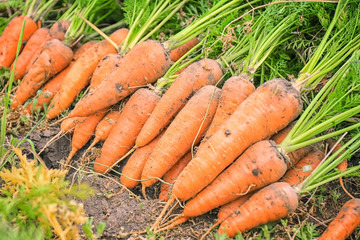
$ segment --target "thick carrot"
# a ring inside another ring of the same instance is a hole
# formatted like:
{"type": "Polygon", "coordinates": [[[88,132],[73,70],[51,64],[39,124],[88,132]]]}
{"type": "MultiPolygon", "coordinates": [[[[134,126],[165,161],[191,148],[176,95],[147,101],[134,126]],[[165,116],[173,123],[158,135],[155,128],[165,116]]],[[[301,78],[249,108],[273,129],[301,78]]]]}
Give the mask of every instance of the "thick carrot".
{"type": "Polygon", "coordinates": [[[75,50],[74,49],[74,54],[73,58],[75,61],[79,59],[81,55],[87,51],[88,50],[92,48],[92,46],[93,46],[98,42],[95,40],[91,40],[93,41],[86,42],[86,43],[81,45],[80,47],[75,50]]]}
{"type": "Polygon", "coordinates": [[[179,176],[178,180],[173,187],[173,196],[181,200],[186,200],[192,197],[214,180],[219,173],[223,170],[248,147],[252,144],[271,135],[285,127],[300,114],[302,107],[302,103],[299,92],[287,81],[283,79],[275,79],[267,82],[255,90],[256,91],[243,101],[229,119],[199,148],[196,155],[179,176]]]}
{"type": "Polygon", "coordinates": [[[360,198],[355,198],[350,200],[345,203],[336,217],[329,225],[325,232],[321,236],[318,240],[346,240],[355,229],[356,227],[360,225],[360,198]]]}
{"type": "Polygon", "coordinates": [[[64,78],[69,71],[72,65],[71,63],[69,66],[59,73],[53,78],[46,83],[43,88],[41,94],[37,95],[37,99],[34,103],[34,99],[31,103],[29,103],[26,108],[27,113],[29,113],[43,110],[45,104],[49,105],[51,100],[53,97],[57,92],[59,90],[64,78]]]}
{"type": "Polygon", "coordinates": [[[22,15],[16,17],[12,19],[5,29],[0,37],[0,67],[9,67],[12,63],[15,58],[16,54],[17,47],[21,31],[24,19],[26,21],[22,41],[27,41],[31,36],[37,29],[36,23],[29,17],[22,15]]]}
{"type": "Polygon", "coordinates": [[[43,49],[47,43],[53,39],[57,39],[63,42],[65,34],[70,24],[70,22],[65,20],[61,20],[54,23],[49,30],[49,34],[46,36],[41,40],[41,44],[33,53],[26,66],[25,67],[25,73],[28,72],[33,65],[36,60],[40,55],[43,49]]]}
{"type": "MultiPolygon", "coordinates": [[[[121,60],[118,68],[109,74],[108,78],[101,83],[96,89],[88,94],[85,98],[81,99],[69,115],[70,116],[87,116],[99,110],[116,103],[131,94],[137,89],[155,81],[164,74],[171,64],[167,53],[161,44],[155,41],[149,40],[138,44],[131,49],[121,60]]],[[[52,118],[55,114],[49,114],[48,118],[52,118]]]]}
{"type": "Polygon", "coordinates": [[[199,41],[196,37],[195,37],[177,48],[174,49],[170,51],[170,55],[169,53],[170,59],[171,61],[175,62],[178,60],[191,49],[200,42],[199,41]]]}
{"type": "Polygon", "coordinates": [[[102,58],[101,60],[97,66],[91,78],[89,90],[91,91],[101,84],[102,81],[106,79],[111,72],[116,68],[120,66],[119,65],[121,58],[122,58],[120,54],[109,54],[102,58]]]}
{"type": "Polygon", "coordinates": [[[255,87],[247,78],[245,74],[240,76],[236,76],[232,77],[226,81],[222,88],[218,106],[217,110],[213,120],[208,130],[207,131],[203,141],[209,138],[233,113],[240,104],[243,101],[252,93],[255,91],[255,87]]]}
{"type": "Polygon", "coordinates": [[[136,137],[145,122],[153,110],[159,99],[158,95],[147,89],[140,89],[134,93],[124,107],[124,108],[118,119],[117,123],[113,126],[112,130],[105,142],[102,148],[101,157],[96,159],[94,166],[95,171],[103,173],[109,168],[120,158],[129,151],[130,148],[134,145],[136,137]]]}
{"type": "Polygon", "coordinates": [[[234,237],[239,232],[244,232],[253,228],[259,225],[278,220],[286,216],[297,208],[298,204],[298,196],[295,190],[289,184],[282,182],[276,182],[260,190],[248,199],[245,203],[241,205],[239,209],[235,214],[235,215],[228,218],[220,225],[219,232],[221,234],[225,233],[230,237],[234,237]]]}
{"type": "Polygon", "coordinates": [[[319,149],[319,150],[314,151],[310,152],[296,164],[293,168],[289,169],[280,181],[286,182],[287,183],[291,185],[297,185],[304,181],[319,164],[324,157],[324,155],[323,151],[319,149]]]}
{"type": "MultiPolygon", "coordinates": [[[[18,57],[15,68],[15,80],[21,79],[24,75],[26,70],[26,67],[36,51],[40,49],[43,45],[43,43],[44,39],[48,37],[49,33],[49,29],[43,28],[41,28],[36,30],[34,34],[32,34],[32,35],[27,43],[21,53],[18,57]]],[[[13,64],[12,63],[11,68],[13,68],[13,64]]]]}
{"type": "Polygon", "coordinates": [[[136,146],[140,147],[145,145],[153,139],[169,124],[171,120],[185,105],[194,93],[198,91],[202,87],[206,85],[213,85],[220,80],[223,75],[220,64],[213,60],[209,59],[204,59],[190,65],[179,75],[175,81],[161,98],[153,113],[145,124],[136,141],[136,146]]]}
{"type": "MultiPolygon", "coordinates": [[[[307,146],[291,152],[290,153],[286,153],[290,160],[288,163],[288,169],[290,169],[292,167],[307,154],[314,149],[312,145],[307,145],[307,146]]],[[[276,144],[280,144],[282,142],[292,129],[296,122],[295,121],[291,123],[287,126],[287,127],[283,129],[271,137],[271,138],[276,144]]]]}
{"type": "Polygon", "coordinates": [[[190,150],[192,145],[196,145],[198,143],[213,119],[217,106],[220,93],[220,89],[210,85],[209,85],[202,88],[194,95],[180,112],[169,126],[161,139],[147,161],[142,173],[141,179],[146,181],[142,181],[143,193],[146,187],[148,187],[158,181],[154,178],[160,178],[176,164],[176,162],[190,150]]]}
{"type": "MultiPolygon", "coordinates": [[[[75,63],[65,78],[60,90],[55,96],[51,102],[54,106],[48,113],[46,117],[49,119],[51,119],[59,115],[61,112],[69,107],[83,88],[89,84],[90,78],[99,62],[102,58],[108,54],[112,53],[116,53],[116,49],[109,43],[105,40],[104,40],[96,44],[82,55],[80,57],[75,63]]],[[[120,29],[109,36],[116,44],[120,44],[125,38],[128,33],[128,29],[120,29]]],[[[97,101],[99,103],[102,101],[99,98],[97,101]]],[[[94,113],[101,109],[97,109],[94,113]]],[[[110,106],[111,104],[104,107],[110,106]]]]}
{"type": "MultiPolygon", "coordinates": [[[[192,154],[190,150],[189,152],[182,157],[169,171],[164,174],[163,180],[168,183],[174,183],[177,178],[181,172],[191,160],[192,158],[192,154]]],[[[170,192],[170,188],[171,186],[162,182],[160,186],[160,190],[159,199],[164,201],[168,201],[169,200],[170,192]]]]}
{"type": "Polygon", "coordinates": [[[160,135],[148,144],[147,145],[137,149],[135,151],[128,160],[122,171],[122,174],[120,178],[120,182],[125,186],[130,189],[134,188],[136,186],[140,183],[141,178],[141,174],[145,165],[145,164],[153,150],[156,146],[159,139],[161,138],[162,134],[160,134],[160,135]],[[137,180],[139,181],[134,181],[137,180]]]}
{"type": "Polygon", "coordinates": [[[97,125],[105,115],[108,109],[104,109],[88,117],[81,123],[76,126],[74,130],[72,141],[72,145],[71,150],[67,159],[67,163],[69,162],[76,153],[79,150],[90,140],[94,133],[97,125]]]}
{"type": "Polygon", "coordinates": [[[71,62],[73,55],[72,50],[57,39],[53,39],[46,44],[41,53],[31,68],[26,74],[20,84],[17,90],[13,99],[13,103],[12,108],[16,108],[19,104],[23,104],[26,100],[35,95],[37,90],[41,88],[41,86],[53,76],[57,73],[64,69],[71,62]]]}

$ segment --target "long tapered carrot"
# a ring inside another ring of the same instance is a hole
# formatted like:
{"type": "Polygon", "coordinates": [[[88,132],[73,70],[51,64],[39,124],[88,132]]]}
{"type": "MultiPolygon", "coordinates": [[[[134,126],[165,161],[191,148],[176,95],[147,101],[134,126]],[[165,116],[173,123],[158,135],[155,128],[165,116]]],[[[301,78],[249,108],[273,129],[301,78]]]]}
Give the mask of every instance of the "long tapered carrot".
{"type": "Polygon", "coordinates": [[[170,55],[169,53],[170,59],[171,61],[175,62],[178,60],[191,49],[199,43],[199,40],[195,37],[177,48],[174,49],[170,51],[170,55]]]}
{"type": "Polygon", "coordinates": [[[125,186],[130,189],[134,188],[136,186],[140,183],[142,171],[150,155],[157,144],[159,139],[161,138],[162,134],[160,134],[160,135],[148,144],[147,145],[137,149],[135,151],[128,160],[122,171],[122,174],[120,178],[120,182],[125,186]]]}
{"type": "Polygon", "coordinates": [[[129,151],[130,148],[134,145],[136,137],[146,120],[153,110],[159,99],[158,95],[147,89],[139,89],[134,93],[126,104],[116,123],[113,127],[111,132],[105,142],[102,148],[101,157],[96,159],[94,166],[95,171],[103,173],[109,168],[120,158],[129,151]]]}
{"type": "MultiPolygon", "coordinates": [[[[40,49],[40,47],[44,45],[43,44],[44,39],[48,37],[49,33],[49,29],[44,28],[40,28],[35,31],[32,35],[27,43],[21,53],[18,57],[15,68],[15,80],[21,79],[24,75],[26,70],[26,67],[36,51],[40,49]]],[[[13,68],[13,64],[12,63],[11,68],[12,69],[13,68]]]]}
{"type": "Polygon", "coordinates": [[[94,71],[94,72],[91,78],[89,90],[91,91],[101,84],[102,81],[106,79],[108,75],[118,67],[119,67],[119,63],[122,56],[119,54],[109,54],[102,58],[94,71]]]}
{"type": "MultiPolygon", "coordinates": [[[[52,101],[53,107],[46,116],[49,120],[59,115],[61,112],[69,107],[80,92],[89,82],[91,76],[99,62],[102,58],[108,54],[112,53],[116,53],[116,49],[109,43],[105,39],[95,45],[79,58],[71,69],[64,81],[59,92],[55,96],[52,101]]],[[[128,33],[128,29],[123,28],[116,31],[109,36],[115,43],[120,44],[126,37],[128,33]]],[[[99,98],[97,101],[99,103],[102,101],[99,98]]],[[[101,109],[97,109],[94,113],[101,109]]],[[[110,106],[111,104],[104,107],[110,106]]]]}
{"type": "Polygon", "coordinates": [[[325,232],[321,236],[318,240],[344,240],[348,238],[355,229],[356,227],[360,225],[360,198],[355,198],[350,200],[345,203],[336,217],[329,225],[325,232]]]}
{"type": "Polygon", "coordinates": [[[73,58],[75,61],[79,59],[81,55],[87,51],[88,50],[92,48],[92,46],[94,46],[97,42],[96,40],[92,40],[92,41],[87,42],[81,45],[78,49],[74,50],[74,54],[73,58]]]}
{"type": "MultiPolygon", "coordinates": [[[[164,174],[163,181],[164,181],[171,184],[174,183],[177,178],[181,172],[191,160],[192,158],[192,154],[190,150],[189,152],[182,157],[169,171],[164,174]]],[[[169,199],[171,186],[168,184],[162,182],[160,186],[160,190],[159,199],[164,201],[168,201],[169,199]]]]}
{"type": "Polygon", "coordinates": [[[24,73],[29,72],[34,63],[41,53],[46,44],[53,39],[57,39],[61,41],[64,41],[64,37],[66,32],[70,25],[70,22],[65,20],[59,20],[52,25],[49,30],[49,34],[42,39],[40,44],[37,49],[33,52],[32,51],[32,55],[28,60],[28,64],[26,64],[24,73]]]}
{"type": "MultiPolygon", "coordinates": [[[[288,163],[288,169],[289,169],[295,165],[300,160],[313,149],[313,146],[311,145],[307,145],[309,146],[306,146],[297,150],[293,151],[289,153],[286,153],[290,160],[288,163]]],[[[287,127],[283,129],[271,137],[271,138],[276,144],[280,144],[285,138],[287,136],[294,126],[296,122],[295,121],[291,123],[290,123],[287,127]]]]}
{"type": "Polygon", "coordinates": [[[96,127],[95,132],[95,137],[93,141],[86,151],[85,152],[83,156],[94,146],[100,141],[105,141],[109,135],[112,129],[112,128],[116,123],[120,115],[120,112],[118,111],[110,111],[99,123],[96,127]]]}
{"type": "Polygon", "coordinates": [[[245,74],[240,76],[236,76],[232,77],[226,81],[222,88],[218,107],[216,113],[212,122],[208,130],[207,131],[203,141],[209,138],[233,113],[242,101],[244,101],[251,93],[255,91],[255,87],[247,78],[245,74]]]}
{"type": "Polygon", "coordinates": [[[21,15],[12,19],[4,30],[0,38],[0,67],[10,67],[10,66],[15,58],[18,43],[23,23],[24,19],[26,21],[22,40],[26,42],[37,29],[36,23],[29,17],[21,15]]]}
{"type": "Polygon", "coordinates": [[[142,181],[143,193],[145,188],[157,182],[156,178],[160,178],[183,156],[190,150],[192,145],[198,143],[213,119],[217,106],[220,93],[220,90],[213,86],[209,85],[202,88],[194,95],[180,112],[169,126],[163,136],[159,141],[156,147],[150,156],[143,170],[141,178],[148,181],[142,181]]]}
{"type": "Polygon", "coordinates": [[[243,101],[232,115],[207,141],[203,146],[199,148],[195,157],[187,166],[180,175],[177,182],[173,185],[173,194],[179,199],[186,200],[192,197],[199,192],[205,187],[224,169],[250,145],[273,134],[285,127],[298,116],[302,108],[302,103],[299,92],[287,81],[282,79],[275,79],[267,82],[255,90],[256,91],[243,101]]]}
{"type": "Polygon", "coordinates": [[[298,205],[298,196],[294,189],[288,183],[278,182],[279,183],[274,183],[260,190],[248,199],[239,209],[235,214],[235,215],[228,218],[220,225],[219,232],[222,233],[226,233],[229,237],[233,237],[239,232],[244,232],[257,226],[263,224],[283,218],[296,209],[298,205]]]}
{"type": "Polygon", "coordinates": [[[31,68],[26,74],[20,84],[17,90],[13,99],[13,103],[12,108],[16,108],[19,104],[23,104],[26,100],[35,95],[37,90],[41,88],[44,83],[57,73],[64,69],[71,62],[73,55],[72,50],[57,39],[53,39],[46,44],[41,53],[31,68]]]}
{"type": "Polygon", "coordinates": [[[85,98],[81,99],[69,115],[70,116],[87,116],[107,106],[112,105],[134,92],[137,89],[155,81],[166,72],[166,70],[170,67],[171,61],[170,61],[167,53],[161,44],[155,41],[149,40],[138,44],[131,49],[121,60],[118,68],[109,74],[108,78],[103,81],[96,89],[88,94],[85,98]]]}
{"type": "Polygon", "coordinates": [[[182,109],[194,93],[202,87],[206,85],[213,85],[220,80],[223,75],[220,64],[213,60],[209,59],[204,59],[188,66],[178,77],[162,97],[151,116],[145,124],[136,141],[136,146],[140,147],[147,144],[161,132],[163,128],[167,126],[172,118],[182,109]]]}
{"type": "Polygon", "coordinates": [[[72,158],[76,153],[79,150],[90,140],[94,133],[97,125],[105,115],[108,109],[104,109],[88,117],[81,123],[77,125],[74,129],[74,131],[71,146],[71,150],[68,157],[66,162],[69,163],[72,158]]]}

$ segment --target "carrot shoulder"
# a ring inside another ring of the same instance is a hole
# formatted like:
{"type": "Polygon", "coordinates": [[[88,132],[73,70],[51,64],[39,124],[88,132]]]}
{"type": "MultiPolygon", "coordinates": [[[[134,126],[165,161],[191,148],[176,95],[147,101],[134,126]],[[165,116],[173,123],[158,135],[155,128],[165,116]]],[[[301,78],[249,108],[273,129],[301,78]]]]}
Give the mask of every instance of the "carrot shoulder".
{"type": "Polygon", "coordinates": [[[190,40],[184,44],[180,46],[179,47],[172,50],[171,51],[169,55],[170,55],[170,60],[174,62],[175,62],[178,60],[192,48],[199,43],[199,41],[195,36],[194,38],[190,40]]]}
{"type": "Polygon", "coordinates": [[[145,124],[136,141],[136,146],[142,147],[141,146],[145,145],[153,139],[169,124],[171,120],[185,105],[194,93],[198,91],[202,87],[206,85],[213,85],[220,80],[223,75],[220,65],[216,61],[209,59],[204,59],[190,65],[179,75],[175,81],[161,98],[153,113],[145,124]]]}
{"type": "Polygon", "coordinates": [[[202,88],[193,96],[172,122],[167,129],[150,156],[143,170],[141,178],[148,181],[142,181],[142,185],[143,189],[157,182],[157,179],[152,178],[161,178],[174,164],[190,150],[192,145],[200,141],[201,138],[210,124],[215,113],[218,102],[220,91],[218,88],[209,85],[202,88]]]}
{"type": "Polygon", "coordinates": [[[239,209],[235,214],[235,215],[228,218],[219,226],[219,233],[225,233],[230,237],[234,237],[239,232],[244,232],[253,228],[259,225],[278,220],[286,216],[297,208],[298,204],[298,196],[294,189],[288,184],[283,182],[279,182],[270,185],[260,190],[252,196],[245,203],[241,205],[239,209]]]}
{"type": "MultiPolygon", "coordinates": [[[[82,89],[89,84],[90,78],[99,62],[101,58],[108,54],[112,53],[116,53],[116,49],[109,43],[105,40],[104,40],[96,44],[82,55],[80,57],[75,63],[65,78],[60,90],[55,96],[51,102],[54,106],[48,113],[46,117],[49,119],[51,119],[59,115],[63,111],[69,107],[73,102],[82,89]]],[[[109,36],[115,43],[120,44],[125,38],[128,32],[128,29],[120,29],[109,36]]],[[[94,111],[94,113],[98,111],[94,111]]]]}
{"type": "Polygon", "coordinates": [[[179,176],[178,180],[173,187],[173,193],[179,200],[186,200],[194,196],[215,179],[217,175],[236,159],[242,152],[252,144],[271,135],[285,127],[301,113],[302,105],[299,92],[287,81],[282,79],[275,79],[267,82],[255,90],[256,91],[243,101],[228,120],[203,144],[199,148],[196,155],[179,176]]]}
{"type": "Polygon", "coordinates": [[[129,151],[129,149],[133,147],[137,135],[160,98],[154,93],[147,89],[140,89],[134,93],[128,101],[119,117],[117,123],[113,127],[111,132],[105,142],[102,148],[101,157],[96,159],[94,166],[95,171],[103,173],[110,167],[120,158],[129,151]]]}
{"type": "Polygon", "coordinates": [[[325,232],[321,236],[318,240],[346,240],[355,229],[356,227],[360,225],[360,198],[355,198],[346,202],[336,217],[329,225],[325,232]]]}
{"type": "Polygon", "coordinates": [[[53,39],[46,44],[41,53],[31,68],[29,72],[27,72],[20,84],[17,90],[13,99],[13,103],[12,108],[16,108],[19,104],[23,104],[26,100],[35,95],[37,90],[41,88],[43,84],[47,81],[57,73],[64,69],[71,62],[73,55],[72,50],[57,39],[53,39]]]}
{"type": "MultiPolygon", "coordinates": [[[[171,64],[167,53],[161,44],[155,41],[149,40],[138,44],[129,51],[121,60],[118,68],[109,74],[108,78],[103,81],[95,90],[90,92],[87,96],[80,100],[70,114],[70,116],[87,116],[99,110],[116,103],[131,94],[139,88],[146,86],[146,85],[155,81],[167,71],[171,64]]],[[[53,115],[49,115],[49,119],[53,117],[53,115]]]]}
{"type": "Polygon", "coordinates": [[[0,37],[0,67],[10,67],[15,58],[16,54],[17,47],[21,31],[24,19],[26,21],[22,41],[27,41],[31,36],[37,29],[36,23],[29,17],[22,15],[14,18],[9,22],[8,26],[4,29],[3,33],[0,37]]]}

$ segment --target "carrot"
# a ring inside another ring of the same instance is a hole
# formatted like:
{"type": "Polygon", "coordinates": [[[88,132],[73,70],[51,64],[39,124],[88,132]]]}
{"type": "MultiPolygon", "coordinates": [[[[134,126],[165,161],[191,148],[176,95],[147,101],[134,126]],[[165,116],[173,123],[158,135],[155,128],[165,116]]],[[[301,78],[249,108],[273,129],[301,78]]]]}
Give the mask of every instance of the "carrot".
{"type": "Polygon", "coordinates": [[[300,99],[299,92],[292,87],[291,83],[282,79],[275,79],[267,82],[255,90],[256,91],[243,101],[229,119],[199,148],[196,155],[179,176],[178,180],[173,187],[173,195],[180,200],[186,200],[192,197],[206,186],[224,169],[250,145],[273,134],[286,126],[299,115],[302,108],[302,103],[300,99]]]}
{"type": "Polygon", "coordinates": [[[252,196],[245,203],[241,205],[239,209],[235,214],[235,215],[228,218],[220,225],[219,232],[221,234],[225,233],[230,237],[234,237],[239,232],[244,232],[257,226],[263,224],[283,218],[296,209],[298,205],[298,196],[296,191],[288,183],[278,182],[270,185],[260,190],[252,196]]]}
{"type": "Polygon", "coordinates": [[[92,46],[94,46],[97,42],[96,40],[92,40],[92,41],[87,42],[79,47],[75,50],[74,49],[74,54],[73,58],[75,61],[79,59],[81,55],[87,51],[88,50],[92,48],[92,46]]]}
{"type": "Polygon", "coordinates": [[[24,20],[26,20],[22,41],[27,41],[31,36],[37,29],[36,23],[29,17],[21,15],[12,19],[4,30],[0,38],[0,67],[9,67],[12,63],[15,58],[18,43],[23,23],[24,20]]]}
{"type": "Polygon", "coordinates": [[[158,95],[147,89],[140,89],[134,93],[128,101],[119,117],[117,123],[113,127],[111,132],[105,142],[102,148],[101,157],[96,159],[94,166],[95,171],[103,173],[115,163],[117,159],[121,158],[134,144],[137,135],[150,114],[153,110],[159,99],[158,95]]]}
{"type": "Polygon", "coordinates": [[[178,60],[191,49],[199,43],[199,41],[195,36],[194,38],[185,43],[177,48],[174,49],[170,51],[170,55],[169,53],[170,59],[171,61],[175,62],[178,60]]]}
{"type": "Polygon", "coordinates": [[[72,64],[71,64],[53,78],[46,83],[43,88],[41,93],[37,96],[37,100],[35,102],[34,100],[30,103],[28,104],[26,108],[25,108],[27,113],[29,113],[43,110],[45,104],[48,105],[53,97],[56,93],[59,90],[64,78],[69,71],[72,66],[72,64]]]}
{"type": "Polygon", "coordinates": [[[99,111],[99,112],[88,117],[81,123],[77,125],[76,126],[74,130],[72,141],[72,145],[71,150],[67,159],[66,163],[69,163],[72,158],[78,150],[79,150],[90,140],[93,135],[94,132],[97,125],[105,115],[108,109],[107,109],[99,111]]]}
{"type": "Polygon", "coordinates": [[[222,72],[221,67],[216,61],[209,59],[203,59],[203,60],[190,64],[177,78],[175,81],[161,98],[153,113],[145,124],[136,141],[136,146],[140,147],[147,144],[149,142],[154,138],[169,124],[171,120],[185,105],[194,93],[198,91],[202,87],[206,85],[213,85],[220,80],[223,75],[222,72]]]}
{"type": "MultiPolygon", "coordinates": [[[[34,55],[34,53],[42,47],[44,39],[48,37],[49,33],[49,30],[45,28],[40,28],[35,31],[32,35],[22,51],[17,60],[14,72],[16,74],[15,79],[16,80],[21,79],[24,75],[26,70],[26,66],[30,63],[29,62],[34,55]]],[[[12,63],[11,68],[11,69],[14,67],[12,63]]]]}
{"type": "Polygon", "coordinates": [[[122,57],[118,54],[109,54],[102,58],[94,71],[94,72],[91,79],[89,90],[91,91],[95,89],[98,85],[100,85],[103,80],[107,78],[107,77],[115,68],[119,67],[119,63],[122,57]]]}
{"type": "Polygon", "coordinates": [[[160,178],[176,164],[176,162],[190,150],[192,146],[198,143],[213,119],[217,106],[220,93],[220,90],[213,86],[209,85],[200,89],[189,101],[176,117],[167,129],[163,136],[159,141],[146,163],[142,173],[141,179],[146,181],[142,181],[143,192],[145,192],[145,188],[148,187],[158,181],[154,178],[160,178]]]}
{"type": "MultiPolygon", "coordinates": [[[[80,92],[89,82],[89,80],[99,62],[101,58],[111,53],[116,53],[116,49],[109,43],[105,40],[104,40],[96,44],[78,59],[65,78],[60,90],[55,96],[51,102],[54,106],[48,113],[46,116],[49,120],[59,115],[61,112],[69,107],[80,92]]],[[[116,44],[120,44],[125,38],[128,33],[128,29],[123,28],[118,30],[113,33],[110,37],[116,44]]],[[[99,103],[102,101],[99,98],[97,101],[99,103]]],[[[94,113],[101,109],[97,109],[94,113]]],[[[109,106],[113,104],[107,105],[109,106]]],[[[108,106],[102,107],[104,108],[108,106]]]]}
{"type": "Polygon", "coordinates": [[[41,53],[31,68],[26,74],[20,84],[17,90],[13,99],[13,103],[12,108],[16,108],[19,104],[23,104],[26,100],[35,95],[37,90],[41,88],[44,83],[57,73],[63,69],[71,62],[73,55],[72,50],[57,39],[53,39],[46,44],[41,53]]]}
{"type": "Polygon", "coordinates": [[[360,225],[360,198],[355,198],[350,200],[345,203],[336,217],[329,225],[325,232],[321,236],[318,240],[346,240],[355,229],[356,227],[360,225]]]}
{"type": "MultiPolygon", "coordinates": [[[[189,152],[182,157],[169,171],[164,174],[163,181],[164,181],[171,184],[174,183],[177,178],[181,172],[191,160],[192,158],[192,154],[190,150],[189,152]]],[[[171,186],[162,182],[160,186],[160,192],[159,199],[165,201],[169,201],[170,189],[171,186]]]]}
{"type": "Polygon", "coordinates": [[[145,164],[153,150],[156,146],[158,142],[162,135],[161,133],[160,135],[148,144],[147,145],[137,149],[135,151],[128,160],[122,171],[122,174],[120,178],[120,182],[125,186],[130,189],[134,188],[136,186],[140,183],[141,178],[141,174],[145,165],[145,164]],[[139,180],[137,181],[134,180],[139,180]]]}
{"type": "MultiPolygon", "coordinates": [[[[312,145],[308,145],[306,146],[301,148],[297,150],[287,153],[286,154],[288,158],[289,156],[290,161],[288,161],[288,169],[289,169],[295,165],[300,160],[313,149],[313,146],[312,145]]],[[[287,127],[283,129],[271,137],[271,138],[276,144],[280,144],[282,142],[292,129],[296,123],[295,121],[291,123],[287,126],[287,127]]]]}
{"type": "Polygon", "coordinates": [[[226,81],[222,88],[218,107],[216,113],[212,122],[208,130],[207,131],[203,141],[209,138],[233,113],[242,101],[246,99],[255,89],[255,86],[251,83],[250,83],[245,74],[240,76],[236,76],[232,77],[226,81]]]}
{"type": "MultiPolygon", "coordinates": [[[[99,110],[116,103],[131,94],[137,89],[155,81],[158,78],[163,75],[170,66],[171,63],[165,50],[161,44],[155,41],[149,40],[138,44],[131,49],[121,60],[119,64],[119,67],[109,74],[108,78],[103,81],[96,89],[88,94],[85,98],[81,99],[69,115],[70,116],[87,116],[99,110]]],[[[52,118],[54,114],[50,113],[48,118],[52,118]]]]}
{"type": "Polygon", "coordinates": [[[320,163],[323,158],[324,158],[324,154],[322,150],[316,150],[318,151],[314,151],[310,152],[303,158],[292,168],[287,171],[280,181],[286,182],[287,183],[291,185],[297,185],[303,182],[320,163]]]}
{"type": "Polygon", "coordinates": [[[24,73],[28,72],[31,68],[36,60],[40,55],[43,49],[47,43],[53,39],[57,39],[63,42],[65,33],[69,27],[70,23],[69,21],[64,20],[60,20],[56,22],[55,22],[49,30],[49,34],[42,39],[39,44],[40,44],[36,50],[32,52],[31,56],[28,60],[28,62],[25,67],[24,73]]]}
{"type": "Polygon", "coordinates": [[[116,123],[120,113],[119,111],[110,111],[99,123],[96,127],[95,132],[95,137],[93,141],[89,147],[85,152],[83,156],[85,156],[86,152],[94,146],[100,141],[105,141],[109,135],[112,129],[112,128],[116,123]]]}

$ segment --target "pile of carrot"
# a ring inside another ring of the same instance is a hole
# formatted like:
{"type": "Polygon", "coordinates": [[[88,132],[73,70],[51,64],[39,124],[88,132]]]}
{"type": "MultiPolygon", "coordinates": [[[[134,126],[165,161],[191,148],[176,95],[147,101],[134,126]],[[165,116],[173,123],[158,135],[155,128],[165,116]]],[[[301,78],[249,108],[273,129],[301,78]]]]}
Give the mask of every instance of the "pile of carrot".
{"type": "MultiPolygon", "coordinates": [[[[10,68],[15,74],[18,85],[12,99],[12,110],[43,115],[47,121],[61,123],[61,131],[45,147],[62,134],[72,134],[71,151],[64,166],[80,158],[79,151],[94,137],[83,156],[93,147],[101,146],[101,155],[93,162],[93,170],[106,175],[120,162],[124,166],[119,180],[129,190],[141,184],[142,195],[147,198],[147,190],[160,180],[161,192],[158,198],[167,203],[150,230],[156,232],[168,230],[190,219],[220,207],[217,223],[218,232],[232,237],[260,225],[286,217],[297,208],[299,199],[319,186],[343,176],[358,169],[359,165],[347,168],[344,157],[355,154],[358,150],[360,136],[353,133],[359,130],[360,100],[358,96],[360,81],[353,79],[360,47],[360,27],[350,23],[360,21],[360,7],[348,0],[339,0],[327,24],[321,27],[308,25],[318,19],[316,15],[303,13],[326,8],[318,3],[281,3],[256,0],[244,3],[238,0],[220,0],[206,8],[186,0],[161,0],[150,4],[150,0],[142,0],[136,3],[126,0],[122,9],[127,27],[117,29],[100,41],[98,37],[92,41],[79,43],[91,27],[102,34],[96,25],[108,16],[105,12],[117,2],[111,0],[98,0],[73,3],[53,25],[40,28],[36,22],[46,16],[43,9],[56,2],[42,3],[35,13],[24,10],[24,15],[14,17],[0,37],[0,67],[10,68]],[[284,44],[295,44],[301,38],[297,31],[322,36],[315,50],[309,57],[294,61],[303,68],[297,70],[297,78],[288,82],[273,60],[284,48],[284,44]],[[179,28],[163,42],[158,41],[159,31],[167,32],[167,22],[180,24],[176,15],[198,8],[203,12],[186,27],[179,28]],[[178,201],[187,201],[181,214],[164,223],[163,218],[169,207],[178,201]],[[352,137],[337,143],[326,149],[324,140],[338,137],[351,131],[352,137]],[[24,43],[20,56],[15,55],[20,35],[24,43]],[[328,77],[320,90],[315,88],[324,82],[324,77],[328,77]],[[265,75],[277,77],[269,79],[265,75]]],[[[333,239],[345,239],[359,223],[359,204],[357,198],[346,204],[337,218],[358,220],[333,239]],[[354,209],[353,217],[345,216],[349,208],[354,209]]],[[[333,230],[327,230],[320,239],[330,239],[333,230]]],[[[329,229],[340,222],[336,219],[329,229]]]]}

